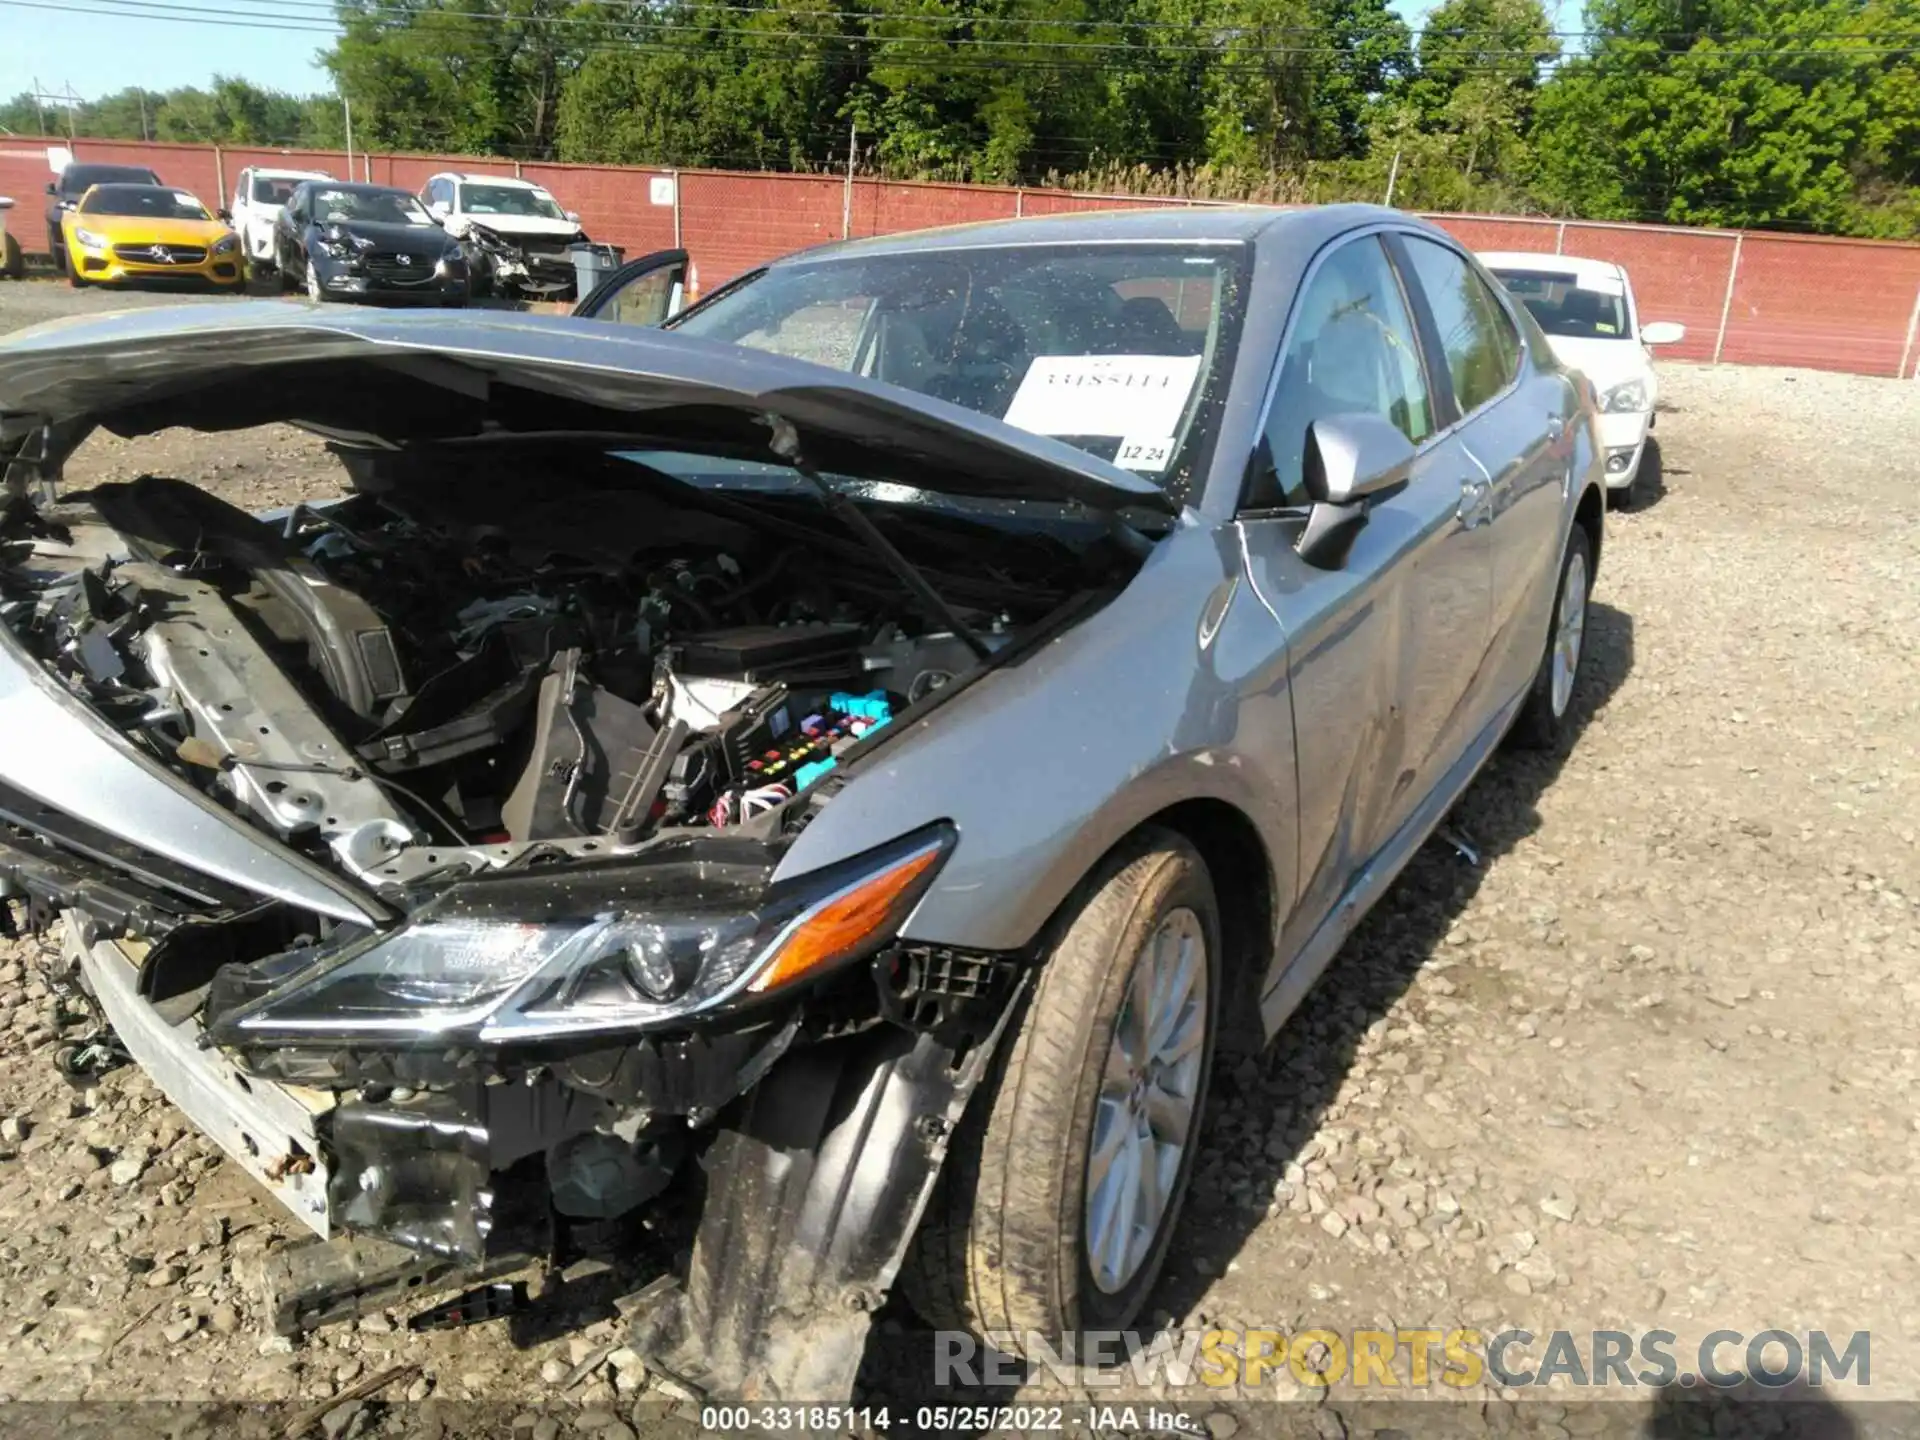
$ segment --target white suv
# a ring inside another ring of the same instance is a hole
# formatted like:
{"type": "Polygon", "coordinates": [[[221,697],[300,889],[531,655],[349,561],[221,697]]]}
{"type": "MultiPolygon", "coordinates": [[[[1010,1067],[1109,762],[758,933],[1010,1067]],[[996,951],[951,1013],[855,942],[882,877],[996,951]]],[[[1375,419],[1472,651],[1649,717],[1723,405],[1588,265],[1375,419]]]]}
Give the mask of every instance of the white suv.
{"type": "Polygon", "coordinates": [[[244,254],[255,268],[270,268],[274,262],[274,227],[285,203],[297,186],[305,181],[333,179],[327,172],[255,167],[241,169],[237,179],[230,208],[232,227],[240,237],[244,254]]]}
{"type": "Polygon", "coordinates": [[[493,287],[507,293],[562,299],[572,294],[575,270],[568,247],[586,240],[577,214],[563,210],[546,188],[524,180],[499,175],[445,173],[431,177],[419,196],[428,210],[466,248],[477,294],[493,287]]]}

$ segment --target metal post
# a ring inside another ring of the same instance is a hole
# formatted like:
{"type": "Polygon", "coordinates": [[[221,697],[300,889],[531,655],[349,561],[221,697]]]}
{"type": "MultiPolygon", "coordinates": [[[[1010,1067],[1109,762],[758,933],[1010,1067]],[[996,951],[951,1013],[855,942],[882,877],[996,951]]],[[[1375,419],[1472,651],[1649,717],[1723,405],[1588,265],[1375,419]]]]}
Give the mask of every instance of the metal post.
{"type": "Polygon", "coordinates": [[[1557,223],[1555,253],[1557,255],[1564,254],[1564,243],[1566,224],[1563,220],[1557,223]]]}
{"type": "Polygon", "coordinates": [[[1713,363],[1720,363],[1739,266],[1744,237],[1744,231],[1736,234],[1716,340],[1713,355],[1713,363]]]}
{"type": "Polygon", "coordinates": [[[843,239],[850,238],[853,201],[854,174],[857,140],[857,121],[850,125],[846,170],[843,189],[843,239]]]}
{"type": "Polygon", "coordinates": [[[213,146],[213,156],[216,169],[216,208],[225,203],[226,189],[223,154],[220,146],[217,144],[213,146]]]}
{"type": "Polygon", "coordinates": [[[672,180],[672,200],[674,249],[684,249],[682,226],[681,191],[682,176],[678,169],[670,172],[672,180]]]}
{"type": "MultiPolygon", "coordinates": [[[[1914,306],[1908,325],[1900,363],[1895,376],[1906,379],[1909,360],[1913,352],[1917,335],[1920,335],[1920,291],[1917,291],[1914,306]]],[[[1920,369],[1916,369],[1916,377],[1920,379],[1920,369]]]]}
{"type": "Polygon", "coordinates": [[[1390,208],[1397,181],[1397,175],[1402,153],[1397,147],[1391,163],[1383,204],[1390,208]]]}
{"type": "Polygon", "coordinates": [[[1016,187],[1015,200],[1015,218],[1022,218],[1024,213],[1024,190],[1016,187]]]}
{"type": "Polygon", "coordinates": [[[342,100],[345,136],[346,179],[350,184],[353,179],[353,136],[350,101],[343,93],[342,100]]]}

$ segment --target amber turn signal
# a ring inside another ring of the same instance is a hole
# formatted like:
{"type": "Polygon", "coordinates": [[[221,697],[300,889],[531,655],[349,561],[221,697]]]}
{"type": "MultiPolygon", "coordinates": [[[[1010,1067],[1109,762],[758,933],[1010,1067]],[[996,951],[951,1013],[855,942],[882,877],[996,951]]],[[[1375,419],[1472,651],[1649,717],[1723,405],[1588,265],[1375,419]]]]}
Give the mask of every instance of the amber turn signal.
{"type": "Polygon", "coordinates": [[[850,957],[877,935],[888,934],[901,923],[918,890],[917,882],[937,863],[942,849],[936,844],[909,855],[890,867],[862,880],[806,913],[785,936],[748,989],[760,994],[814,974],[850,957]]]}

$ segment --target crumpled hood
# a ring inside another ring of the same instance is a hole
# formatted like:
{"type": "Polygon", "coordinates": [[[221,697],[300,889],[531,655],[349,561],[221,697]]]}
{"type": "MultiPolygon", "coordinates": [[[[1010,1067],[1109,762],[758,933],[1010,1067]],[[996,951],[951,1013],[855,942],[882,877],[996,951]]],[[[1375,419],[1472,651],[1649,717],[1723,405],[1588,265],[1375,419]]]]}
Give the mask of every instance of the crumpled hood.
{"type": "Polygon", "coordinates": [[[503,237],[516,239],[537,238],[569,239],[581,233],[581,227],[577,222],[561,219],[505,214],[474,214],[453,218],[449,223],[450,229],[477,226],[503,237]]]}
{"type": "Polygon", "coordinates": [[[1582,337],[1548,336],[1550,347],[1561,364],[1584,373],[1601,393],[1623,382],[1637,377],[1645,379],[1652,386],[1653,367],[1645,348],[1636,341],[1620,339],[1602,339],[1582,337]]]}
{"type": "Polygon", "coordinates": [[[1177,514],[1178,504],[1150,481],[1067,445],[928,397],[802,361],[664,331],[587,320],[496,312],[303,309],[272,300],[225,306],[186,306],[55,321],[15,332],[0,342],[0,438],[12,441],[41,425],[50,427],[52,469],[97,425],[128,437],[179,425],[217,432],[287,421],[351,442],[395,445],[496,435],[589,435],[622,444],[769,460],[770,416],[793,425],[805,460],[824,471],[976,497],[1078,502],[1102,509],[1139,507],[1177,514]]]}

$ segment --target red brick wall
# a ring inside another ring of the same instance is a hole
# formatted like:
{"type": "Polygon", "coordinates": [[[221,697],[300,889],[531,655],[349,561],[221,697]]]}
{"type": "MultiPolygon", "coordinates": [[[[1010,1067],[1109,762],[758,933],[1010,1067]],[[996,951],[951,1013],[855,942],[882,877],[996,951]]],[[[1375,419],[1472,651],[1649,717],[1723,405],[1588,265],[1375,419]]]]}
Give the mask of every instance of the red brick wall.
{"type": "MultiPolygon", "coordinates": [[[[1685,358],[1720,358],[1735,363],[1792,364],[1887,375],[1920,371],[1920,343],[1908,345],[1908,328],[1920,295],[1920,246],[1754,234],[1742,237],[1730,306],[1726,290],[1737,238],[1730,232],[1484,216],[1431,216],[1472,248],[1554,252],[1613,260],[1630,269],[1643,318],[1675,321],[1687,326],[1687,338],[1668,353],[1685,358]]],[[[858,180],[849,204],[843,179],[831,177],[685,171],[678,175],[679,241],[692,253],[702,291],[781,254],[841,239],[981,220],[1187,203],[1179,200],[1083,195],[1057,191],[858,180]]],[[[674,204],[656,204],[652,181],[672,172],[641,167],[535,164],[452,156],[355,154],[353,175],[416,190],[442,169],[520,175],[547,186],[596,239],[622,247],[631,258],[676,241],[674,204]]],[[[84,160],[152,165],[165,180],[191,190],[210,203],[226,203],[239,170],[252,163],[348,173],[344,154],[82,140],[73,149],[84,160]]],[[[28,252],[44,253],[43,192],[49,173],[45,140],[0,137],[0,192],[15,199],[8,226],[28,252]]]]}

